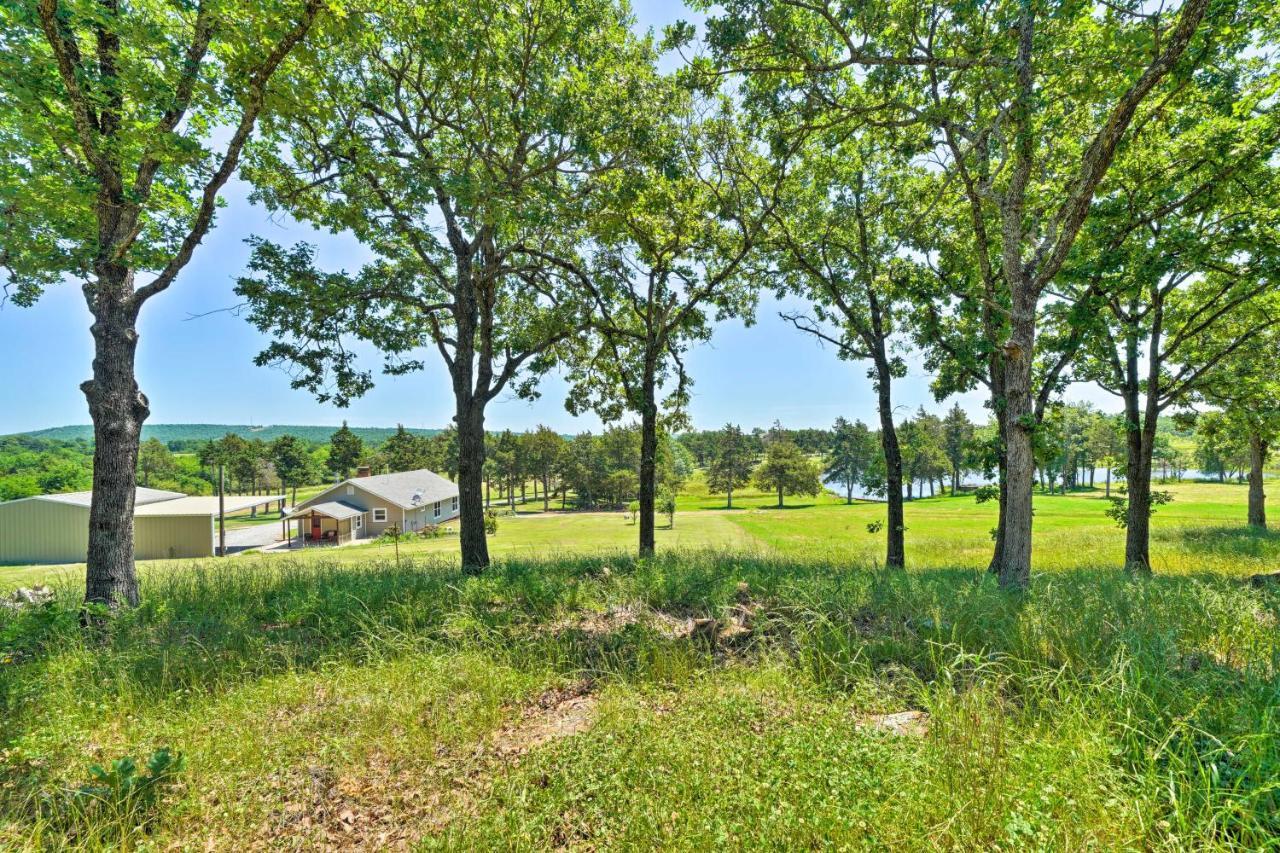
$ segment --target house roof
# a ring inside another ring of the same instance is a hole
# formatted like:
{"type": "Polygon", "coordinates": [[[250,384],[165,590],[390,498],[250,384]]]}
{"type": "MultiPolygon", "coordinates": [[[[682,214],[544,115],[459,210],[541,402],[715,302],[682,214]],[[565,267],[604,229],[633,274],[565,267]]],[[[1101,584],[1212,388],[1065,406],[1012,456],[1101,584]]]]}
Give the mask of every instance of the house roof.
{"type": "Polygon", "coordinates": [[[286,517],[290,519],[309,516],[312,511],[336,520],[344,520],[358,516],[363,515],[365,511],[353,505],[340,501],[331,501],[310,505],[293,511],[286,517]]]}
{"type": "MultiPolygon", "coordinates": [[[[219,511],[219,500],[217,496],[182,496],[176,499],[162,501],[139,507],[135,510],[135,516],[216,516],[219,511]]],[[[225,513],[236,512],[269,503],[286,500],[284,495],[225,495],[223,500],[225,513]]]]}
{"type": "MultiPolygon", "coordinates": [[[[165,501],[170,501],[185,497],[183,493],[177,492],[138,487],[135,496],[135,506],[139,507],[165,501]]],[[[91,506],[92,491],[74,492],[34,496],[28,499],[56,502],[85,507],[91,506]]]]}
{"type": "MultiPolygon", "coordinates": [[[[421,469],[412,471],[348,479],[319,495],[311,501],[331,495],[335,490],[346,485],[352,485],[410,511],[437,501],[450,499],[458,494],[458,488],[455,483],[429,470],[421,469]]],[[[300,507],[315,506],[304,502],[300,507]]]]}

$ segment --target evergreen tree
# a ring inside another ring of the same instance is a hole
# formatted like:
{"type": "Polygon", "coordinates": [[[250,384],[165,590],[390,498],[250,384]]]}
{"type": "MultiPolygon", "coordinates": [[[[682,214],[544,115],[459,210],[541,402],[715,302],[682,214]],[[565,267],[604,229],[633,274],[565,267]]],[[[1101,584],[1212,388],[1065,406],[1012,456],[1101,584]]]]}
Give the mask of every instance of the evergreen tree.
{"type": "Polygon", "coordinates": [[[873,465],[877,450],[874,435],[861,420],[851,423],[841,417],[836,420],[833,430],[832,449],[827,457],[823,475],[827,480],[837,482],[845,488],[847,504],[852,504],[854,488],[863,483],[873,465]]]}
{"type": "Polygon", "coordinates": [[[544,511],[549,510],[549,503],[552,481],[559,467],[562,455],[566,452],[566,443],[563,437],[548,426],[539,425],[535,431],[526,437],[526,451],[529,473],[541,481],[544,511]]]}
{"type": "Polygon", "coordinates": [[[951,466],[952,484],[952,494],[958,493],[961,483],[961,479],[974,437],[975,427],[965,411],[957,402],[951,408],[943,420],[943,450],[951,466]]]}
{"type": "Polygon", "coordinates": [[[727,423],[716,440],[706,472],[708,490],[713,493],[725,492],[727,499],[727,507],[732,509],[732,495],[734,490],[750,483],[755,463],[756,455],[740,427],[727,423]]]}
{"type": "Polygon", "coordinates": [[[270,447],[270,458],[284,489],[292,489],[291,505],[296,505],[298,485],[305,483],[309,478],[313,469],[312,460],[303,442],[295,436],[286,434],[275,440],[270,447]]]}
{"type": "Polygon", "coordinates": [[[783,436],[780,430],[776,430],[774,439],[767,443],[764,459],[755,471],[754,480],[758,487],[766,491],[777,491],[779,509],[784,506],[784,495],[818,495],[822,488],[818,466],[808,458],[796,444],[783,436]]]}
{"type": "Polygon", "coordinates": [[[330,471],[342,479],[349,477],[352,469],[356,467],[364,455],[364,448],[363,441],[349,429],[345,420],[340,429],[334,432],[330,438],[329,445],[328,467],[330,471]]]}
{"type": "Polygon", "coordinates": [[[408,432],[403,425],[397,425],[397,431],[385,441],[380,449],[381,454],[391,472],[402,472],[430,468],[429,461],[431,448],[427,439],[408,432]]]}

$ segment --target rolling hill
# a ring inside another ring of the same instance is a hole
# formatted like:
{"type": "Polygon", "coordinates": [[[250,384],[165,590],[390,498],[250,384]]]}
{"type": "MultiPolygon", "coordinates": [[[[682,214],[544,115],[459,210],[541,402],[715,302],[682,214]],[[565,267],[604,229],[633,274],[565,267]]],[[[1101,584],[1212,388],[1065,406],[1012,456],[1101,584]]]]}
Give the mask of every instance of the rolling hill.
{"type": "MultiPolygon", "coordinates": [[[[256,425],[204,424],[146,424],[143,428],[142,439],[156,438],[167,444],[174,442],[186,443],[207,441],[219,438],[228,433],[234,433],[246,438],[254,438],[270,441],[284,434],[291,434],[308,441],[318,443],[326,443],[337,427],[329,425],[256,425]]],[[[81,439],[91,440],[93,436],[92,425],[61,426],[18,434],[39,438],[66,441],[81,439]]],[[[350,427],[364,441],[375,444],[384,440],[396,431],[396,427],[350,427]]],[[[414,434],[429,436],[439,433],[439,429],[407,429],[414,434]]]]}

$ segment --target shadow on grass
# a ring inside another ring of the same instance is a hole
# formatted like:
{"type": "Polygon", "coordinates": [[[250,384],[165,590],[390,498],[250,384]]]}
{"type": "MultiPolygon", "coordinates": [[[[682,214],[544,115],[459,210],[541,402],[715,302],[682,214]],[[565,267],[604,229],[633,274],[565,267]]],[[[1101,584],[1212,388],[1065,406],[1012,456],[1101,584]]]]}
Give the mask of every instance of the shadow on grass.
{"type": "Polygon", "coordinates": [[[1207,525],[1166,529],[1157,528],[1153,533],[1153,538],[1182,546],[1189,552],[1197,555],[1229,558],[1280,561],[1280,531],[1241,526],[1207,525]]]}

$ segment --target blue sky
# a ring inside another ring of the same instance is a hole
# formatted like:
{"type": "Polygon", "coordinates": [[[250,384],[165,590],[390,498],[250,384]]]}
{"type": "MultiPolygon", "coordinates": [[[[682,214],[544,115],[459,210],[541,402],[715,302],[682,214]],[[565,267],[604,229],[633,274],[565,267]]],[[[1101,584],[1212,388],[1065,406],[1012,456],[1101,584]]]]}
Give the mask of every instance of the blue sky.
{"type": "MultiPolygon", "coordinates": [[[[317,402],[306,392],[290,390],[287,374],[251,363],[267,341],[242,318],[221,310],[237,303],[232,288],[248,257],[245,239],[253,234],[286,244],[302,240],[318,244],[320,264],[355,269],[365,255],[354,240],[314,231],[249,204],[245,184],[230,184],[215,226],[175,285],[143,307],[137,369],[140,385],[151,401],[151,423],[339,424],[344,419],[354,425],[442,427],[451,421],[453,404],[447,373],[437,357],[428,353],[427,370],[407,377],[380,377],[376,389],[344,410],[317,402]]],[[[791,427],[828,426],[838,415],[875,422],[874,400],[864,365],[844,362],[779,319],[778,310],[804,308],[799,301],[778,302],[766,296],[752,328],[734,320],[719,325],[712,340],[694,351],[686,362],[694,379],[691,413],[695,426],[712,429],[730,421],[749,427],[769,425],[776,419],[791,427]]],[[[90,421],[79,384],[91,374],[90,317],[78,286],[67,283],[49,290],[33,308],[0,307],[0,434],[90,421]]],[[[554,375],[542,381],[542,398],[532,403],[508,397],[491,403],[486,424],[492,429],[526,429],[543,422],[565,433],[599,428],[595,417],[574,418],[564,410],[565,385],[554,375]]],[[[933,406],[927,376],[914,358],[909,376],[894,387],[901,418],[920,405],[933,406]]],[[[658,28],[676,19],[695,17],[678,2],[637,2],[639,26],[658,28]]],[[[959,400],[975,417],[985,419],[980,393],[959,400]]],[[[1081,388],[1075,395],[1106,402],[1098,393],[1081,388]]],[[[367,364],[377,367],[377,355],[370,353],[367,364]]]]}

